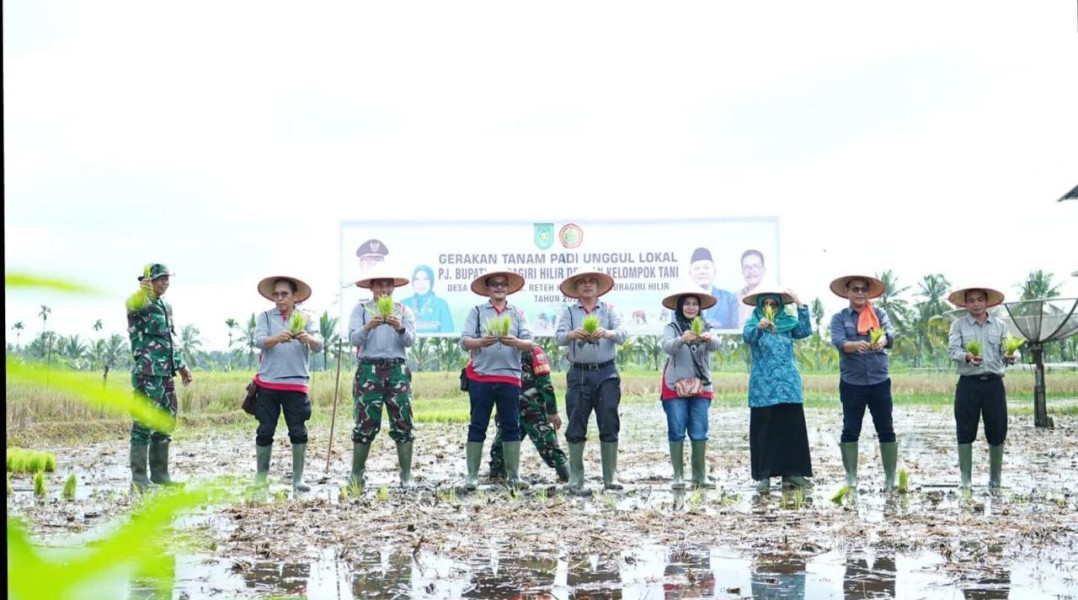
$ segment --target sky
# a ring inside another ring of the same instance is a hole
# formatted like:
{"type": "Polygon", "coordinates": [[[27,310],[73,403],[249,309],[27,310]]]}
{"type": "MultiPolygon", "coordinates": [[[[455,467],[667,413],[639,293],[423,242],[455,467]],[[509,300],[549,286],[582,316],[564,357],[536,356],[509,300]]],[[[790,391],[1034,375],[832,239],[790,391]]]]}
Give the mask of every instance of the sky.
{"type": "Polygon", "coordinates": [[[295,273],[315,289],[307,309],[338,314],[341,221],[678,219],[696,217],[778,216],[783,283],[835,311],[843,304],[826,286],[842,272],[893,269],[902,285],[914,285],[925,273],[942,272],[956,285],[991,285],[1012,296],[1030,269],[1051,271],[1065,296],[1078,296],[1078,201],[1055,202],[1078,181],[1078,13],[1074,0],[1016,2],[550,3],[458,2],[296,4],[195,2],[177,4],[16,0],[3,3],[4,69],[5,269],[77,280],[102,290],[96,297],[73,297],[28,290],[5,290],[6,340],[15,342],[14,322],[23,321],[22,344],[41,330],[40,304],[52,306],[48,329],[93,338],[92,323],[101,318],[107,333],[125,330],[123,303],[145,262],[166,262],[177,274],[168,293],[178,325],[196,324],[208,350],[227,346],[226,322],[270,307],[254,290],[258,279],[275,273],[295,273]]]}

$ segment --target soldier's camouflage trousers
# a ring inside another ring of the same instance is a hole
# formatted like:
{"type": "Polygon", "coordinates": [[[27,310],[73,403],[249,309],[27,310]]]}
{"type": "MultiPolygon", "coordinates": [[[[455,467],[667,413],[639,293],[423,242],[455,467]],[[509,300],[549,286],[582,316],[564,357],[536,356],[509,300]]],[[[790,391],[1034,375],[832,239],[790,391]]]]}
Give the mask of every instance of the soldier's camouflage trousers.
{"type": "Polygon", "coordinates": [[[353,389],[353,415],[355,424],[352,434],[352,439],[354,443],[370,444],[381,429],[383,403],[389,418],[391,439],[398,443],[413,441],[413,413],[411,402],[411,371],[406,365],[382,365],[360,364],[356,372],[353,389]]]}
{"type": "MultiPolygon", "coordinates": [[[[522,393],[518,404],[521,424],[523,429],[534,444],[542,460],[550,467],[554,468],[558,466],[567,464],[567,458],[565,453],[558,445],[556,433],[548,419],[544,403],[535,387],[522,393]]],[[[490,467],[491,473],[497,475],[505,472],[500,426],[490,451],[490,467]]]]}
{"type": "MultiPolygon", "coordinates": [[[[145,395],[148,399],[162,410],[175,417],[177,413],[177,401],[173,377],[160,377],[132,374],[132,385],[135,391],[145,395]]],[[[135,420],[131,430],[131,444],[136,445],[148,445],[152,439],[157,440],[170,440],[170,435],[153,430],[135,420]]]]}

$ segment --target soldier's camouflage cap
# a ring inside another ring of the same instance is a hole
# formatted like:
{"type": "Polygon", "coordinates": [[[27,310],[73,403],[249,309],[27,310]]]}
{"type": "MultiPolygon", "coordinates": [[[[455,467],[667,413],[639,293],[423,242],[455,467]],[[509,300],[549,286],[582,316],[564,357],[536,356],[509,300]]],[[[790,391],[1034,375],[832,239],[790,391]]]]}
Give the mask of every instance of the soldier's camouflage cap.
{"type": "MultiPolygon", "coordinates": [[[[170,272],[166,265],[158,263],[149,264],[149,278],[151,281],[163,276],[170,276],[175,275],[170,272]]],[[[141,281],[145,278],[145,268],[143,274],[139,274],[138,280],[141,281]]]]}

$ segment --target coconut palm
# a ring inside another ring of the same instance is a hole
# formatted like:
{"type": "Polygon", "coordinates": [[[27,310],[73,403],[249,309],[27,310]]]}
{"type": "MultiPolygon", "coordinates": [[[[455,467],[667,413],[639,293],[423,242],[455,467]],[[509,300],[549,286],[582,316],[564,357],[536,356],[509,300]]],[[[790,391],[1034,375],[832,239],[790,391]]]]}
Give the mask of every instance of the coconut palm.
{"type": "Polygon", "coordinates": [[[16,331],[17,340],[16,345],[16,349],[18,349],[20,345],[21,331],[24,330],[25,326],[21,320],[13,324],[12,329],[16,331]]]}
{"type": "Polygon", "coordinates": [[[660,368],[660,362],[664,353],[661,343],[661,338],[658,336],[638,336],[636,339],[636,344],[642,354],[652,369],[657,370],[660,368]]]}
{"type": "Polygon", "coordinates": [[[202,343],[200,339],[200,332],[198,328],[192,324],[188,324],[182,328],[180,336],[181,352],[189,366],[193,368],[195,365],[195,360],[199,353],[202,343]]]}
{"type": "Polygon", "coordinates": [[[88,352],[88,346],[84,343],[77,334],[66,338],[62,338],[59,347],[59,351],[62,356],[68,359],[73,367],[79,370],[80,362],[88,352]]]}
{"type": "MultiPolygon", "coordinates": [[[[918,285],[918,296],[923,299],[915,305],[913,310],[914,320],[912,324],[912,330],[917,350],[915,358],[915,365],[919,366],[922,360],[926,357],[933,359],[938,355],[937,348],[933,343],[938,337],[938,332],[941,325],[938,319],[949,309],[944,301],[951,284],[942,274],[930,274],[924,276],[922,280],[918,285]]],[[[944,351],[947,345],[943,343],[944,351]]]]}
{"type": "Polygon", "coordinates": [[[248,369],[253,369],[254,362],[254,358],[257,352],[258,346],[255,339],[257,327],[257,318],[256,314],[252,313],[247,322],[246,327],[241,336],[239,341],[247,348],[248,360],[248,369]]]}
{"type": "Polygon", "coordinates": [[[328,311],[324,311],[319,320],[319,331],[323,341],[323,370],[328,370],[328,366],[329,354],[332,348],[335,354],[337,343],[340,338],[337,327],[339,319],[336,317],[330,317],[328,311]]]}
{"type": "Polygon", "coordinates": [[[107,384],[107,379],[110,369],[120,364],[124,356],[128,352],[127,341],[123,336],[114,333],[106,342],[102,358],[103,372],[103,383],[107,384]]]}
{"type": "Polygon", "coordinates": [[[909,286],[899,286],[898,278],[894,273],[889,269],[875,275],[885,284],[885,290],[882,296],[874,302],[888,315],[896,331],[904,334],[908,332],[909,325],[913,317],[913,312],[908,303],[909,302],[901,297],[909,290],[909,286]]]}
{"type": "Polygon", "coordinates": [[[1060,285],[1052,285],[1053,273],[1047,273],[1039,269],[1034,271],[1030,271],[1025,281],[1015,286],[1022,291],[1021,300],[1028,300],[1058,297],[1060,294],[1060,285]]]}
{"type": "Polygon", "coordinates": [[[228,351],[229,357],[228,366],[228,370],[232,370],[232,352],[234,343],[233,338],[233,333],[238,327],[238,322],[233,318],[228,318],[225,323],[228,328],[228,351]]]}
{"type": "MultiPolygon", "coordinates": [[[[41,305],[41,310],[39,314],[43,321],[43,335],[47,330],[47,319],[52,310],[51,308],[46,305],[41,305]]],[[[52,339],[50,336],[45,347],[45,353],[43,356],[47,357],[47,362],[51,362],[52,339]]]]}

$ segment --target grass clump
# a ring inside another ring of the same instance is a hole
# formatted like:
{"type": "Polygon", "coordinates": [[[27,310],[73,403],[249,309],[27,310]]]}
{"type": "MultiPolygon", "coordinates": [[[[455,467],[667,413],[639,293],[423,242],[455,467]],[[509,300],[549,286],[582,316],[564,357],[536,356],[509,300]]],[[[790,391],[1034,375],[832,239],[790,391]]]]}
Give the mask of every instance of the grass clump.
{"type": "Polygon", "coordinates": [[[17,473],[28,473],[40,471],[44,471],[51,472],[55,471],[55,458],[54,454],[48,452],[27,450],[15,447],[7,449],[6,453],[7,467],[7,471],[17,473]]]}
{"type": "Polygon", "coordinates": [[[69,501],[75,501],[77,480],[74,473],[71,473],[66,480],[62,492],[62,498],[69,501]]]}
{"type": "Polygon", "coordinates": [[[34,481],[34,496],[38,498],[44,498],[46,494],[46,490],[43,471],[39,471],[35,474],[34,481]]]}

